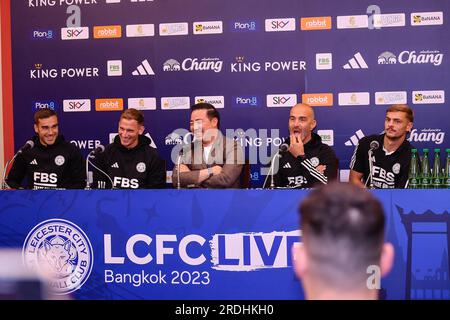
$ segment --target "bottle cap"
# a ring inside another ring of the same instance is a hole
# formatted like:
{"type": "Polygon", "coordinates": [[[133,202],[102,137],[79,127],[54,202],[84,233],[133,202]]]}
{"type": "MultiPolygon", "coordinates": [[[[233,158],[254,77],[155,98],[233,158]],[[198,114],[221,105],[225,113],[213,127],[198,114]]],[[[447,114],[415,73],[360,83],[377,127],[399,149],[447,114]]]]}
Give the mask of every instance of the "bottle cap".
{"type": "Polygon", "coordinates": [[[446,149],[446,153],[450,153],[450,149],[446,149]]]}
{"type": "Polygon", "coordinates": [[[417,149],[413,148],[415,149],[411,149],[412,154],[413,153],[417,153],[417,149]]]}
{"type": "Polygon", "coordinates": [[[435,148],[434,151],[435,152],[440,153],[440,149],[439,148],[435,148]]]}
{"type": "Polygon", "coordinates": [[[430,151],[428,150],[430,149],[427,148],[423,149],[424,154],[425,153],[428,153],[430,151]]]}

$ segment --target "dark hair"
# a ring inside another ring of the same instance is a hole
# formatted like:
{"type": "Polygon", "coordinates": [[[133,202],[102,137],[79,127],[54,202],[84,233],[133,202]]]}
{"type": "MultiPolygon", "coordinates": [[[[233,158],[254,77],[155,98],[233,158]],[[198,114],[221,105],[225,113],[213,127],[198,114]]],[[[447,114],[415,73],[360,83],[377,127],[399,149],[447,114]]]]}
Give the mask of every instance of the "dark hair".
{"type": "Polygon", "coordinates": [[[127,109],[121,113],[120,119],[135,120],[136,120],[139,125],[143,125],[144,123],[144,116],[142,112],[136,109],[130,108],[132,109],[127,109]]]}
{"type": "Polygon", "coordinates": [[[329,283],[339,286],[353,286],[367,279],[367,267],[379,264],[384,238],[385,218],[381,203],[368,191],[348,183],[333,182],[311,192],[300,205],[302,240],[314,266],[314,273],[329,283]]]}
{"type": "Polygon", "coordinates": [[[402,104],[395,104],[391,106],[386,110],[386,113],[393,112],[405,112],[408,119],[410,122],[414,122],[414,114],[412,110],[408,105],[402,104]]]}
{"type": "Polygon", "coordinates": [[[41,109],[35,112],[34,117],[34,122],[37,126],[38,124],[40,119],[45,119],[54,116],[58,117],[56,112],[55,111],[51,109],[45,108],[46,109],[41,109]]]}
{"type": "Polygon", "coordinates": [[[213,118],[217,118],[218,121],[217,128],[220,128],[220,115],[216,108],[212,105],[208,103],[198,103],[192,106],[191,107],[191,113],[197,110],[207,110],[207,116],[209,120],[212,120],[213,118]]]}

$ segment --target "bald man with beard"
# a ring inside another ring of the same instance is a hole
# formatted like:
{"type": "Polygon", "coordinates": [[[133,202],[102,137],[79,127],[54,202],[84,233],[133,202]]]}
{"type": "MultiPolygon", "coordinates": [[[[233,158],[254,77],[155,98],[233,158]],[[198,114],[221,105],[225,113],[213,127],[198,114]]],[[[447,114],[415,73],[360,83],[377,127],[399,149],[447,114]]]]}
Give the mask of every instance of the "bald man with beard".
{"type": "MultiPolygon", "coordinates": [[[[337,159],[334,151],[327,145],[323,143],[320,136],[313,132],[317,125],[315,118],[314,110],[308,105],[299,103],[291,108],[289,118],[289,131],[290,137],[285,140],[289,147],[288,151],[283,153],[279,161],[279,166],[274,171],[274,183],[276,188],[311,188],[317,185],[326,184],[337,177],[337,159]]],[[[270,187],[270,179],[266,179],[265,188],[270,187]]]]}

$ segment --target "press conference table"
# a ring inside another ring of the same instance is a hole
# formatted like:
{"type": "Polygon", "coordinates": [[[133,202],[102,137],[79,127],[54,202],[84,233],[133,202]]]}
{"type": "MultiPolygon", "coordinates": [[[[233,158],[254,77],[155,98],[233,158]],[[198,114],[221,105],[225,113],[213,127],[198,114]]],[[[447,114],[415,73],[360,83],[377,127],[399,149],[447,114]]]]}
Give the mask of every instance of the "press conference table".
{"type": "MultiPolygon", "coordinates": [[[[69,294],[78,299],[303,299],[303,292],[292,271],[291,246],[300,240],[298,204],[307,194],[306,190],[166,190],[130,190],[0,191],[0,247],[23,249],[25,263],[39,269],[44,263],[60,280],[51,283],[61,295],[69,294]],[[60,260],[51,260],[50,256],[59,249],[60,260]]],[[[450,190],[374,190],[374,194],[383,202],[387,220],[386,239],[394,244],[396,251],[394,268],[382,282],[382,293],[386,299],[450,299],[449,262],[450,190]]]]}

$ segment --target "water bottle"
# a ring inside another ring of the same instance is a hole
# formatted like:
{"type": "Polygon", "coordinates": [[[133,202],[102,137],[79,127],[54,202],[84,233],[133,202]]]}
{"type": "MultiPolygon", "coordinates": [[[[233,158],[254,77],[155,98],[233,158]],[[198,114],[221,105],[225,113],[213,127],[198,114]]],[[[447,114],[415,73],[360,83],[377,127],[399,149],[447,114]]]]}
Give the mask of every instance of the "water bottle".
{"type": "Polygon", "coordinates": [[[443,181],[444,188],[450,189],[450,149],[446,149],[446,154],[447,154],[446,158],[446,162],[444,178],[444,183],[443,181]]]}
{"type": "Polygon", "coordinates": [[[421,172],[422,175],[421,180],[421,187],[424,189],[429,189],[431,186],[430,163],[429,165],[429,149],[423,149],[422,169],[421,172]]]}
{"type": "Polygon", "coordinates": [[[409,171],[408,182],[408,188],[411,189],[419,189],[420,187],[420,176],[419,163],[417,153],[417,149],[412,149],[411,151],[412,153],[409,171]]]}
{"type": "Polygon", "coordinates": [[[442,188],[442,180],[443,182],[442,175],[441,166],[440,153],[440,149],[436,148],[435,150],[434,148],[434,161],[432,179],[432,188],[434,189],[438,189],[442,188]]]}

